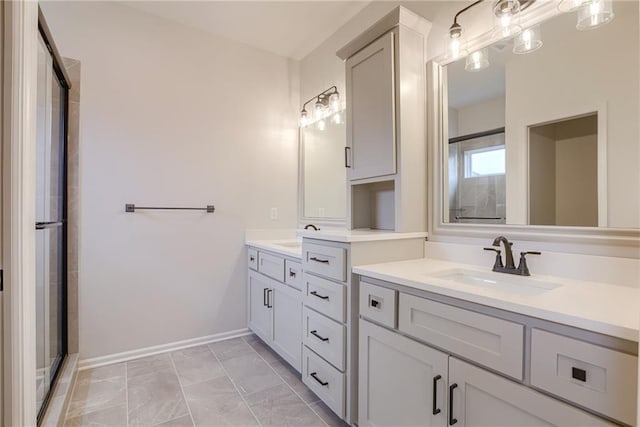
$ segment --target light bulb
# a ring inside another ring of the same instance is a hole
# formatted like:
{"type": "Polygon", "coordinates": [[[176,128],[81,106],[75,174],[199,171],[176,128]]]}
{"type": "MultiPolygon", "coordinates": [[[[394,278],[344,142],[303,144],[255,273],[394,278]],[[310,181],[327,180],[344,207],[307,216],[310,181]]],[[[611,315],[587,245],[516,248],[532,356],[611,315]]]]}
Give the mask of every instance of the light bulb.
{"type": "Polygon", "coordinates": [[[339,112],[336,112],[332,117],[331,121],[335,124],[339,125],[342,122],[341,115],[339,112]]]}
{"type": "Polygon", "coordinates": [[[597,28],[611,21],[615,17],[611,0],[591,0],[581,8],[578,11],[577,30],[587,30],[597,28]]]}
{"type": "Polygon", "coordinates": [[[449,46],[451,58],[455,60],[463,56],[467,53],[464,48],[463,33],[463,28],[458,24],[455,21],[454,24],[450,27],[448,35],[449,39],[449,46]]]}
{"type": "Polygon", "coordinates": [[[340,99],[339,94],[336,92],[329,97],[329,102],[330,108],[334,111],[338,111],[340,108],[340,99]]]}
{"type": "Polygon", "coordinates": [[[306,127],[309,122],[309,119],[307,111],[304,108],[301,113],[300,122],[300,126],[302,127],[306,127]]]}
{"type": "Polygon", "coordinates": [[[465,67],[465,71],[476,72],[489,67],[488,52],[486,48],[474,52],[467,56],[465,67]]]}
{"type": "Polygon", "coordinates": [[[317,122],[317,129],[321,131],[324,131],[326,128],[326,123],[324,119],[322,119],[317,122]]]}
{"type": "Polygon", "coordinates": [[[457,59],[460,55],[460,42],[459,38],[456,38],[451,40],[450,46],[451,54],[452,58],[457,59]]]}
{"type": "Polygon", "coordinates": [[[499,0],[496,4],[493,10],[494,12],[494,35],[505,38],[514,36],[520,33],[521,29],[519,24],[520,16],[520,2],[517,0],[499,0]]]}

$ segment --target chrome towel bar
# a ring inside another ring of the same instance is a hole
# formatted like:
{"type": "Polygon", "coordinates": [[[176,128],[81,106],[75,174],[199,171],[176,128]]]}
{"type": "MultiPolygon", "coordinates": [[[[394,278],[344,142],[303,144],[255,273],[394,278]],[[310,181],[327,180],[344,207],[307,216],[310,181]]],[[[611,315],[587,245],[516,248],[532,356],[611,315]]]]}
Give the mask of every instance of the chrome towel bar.
{"type": "Polygon", "coordinates": [[[205,211],[208,213],[214,213],[216,208],[212,205],[208,205],[204,208],[190,207],[155,207],[137,206],[134,204],[125,204],[125,212],[130,213],[134,213],[138,210],[186,210],[201,211],[205,211]]]}

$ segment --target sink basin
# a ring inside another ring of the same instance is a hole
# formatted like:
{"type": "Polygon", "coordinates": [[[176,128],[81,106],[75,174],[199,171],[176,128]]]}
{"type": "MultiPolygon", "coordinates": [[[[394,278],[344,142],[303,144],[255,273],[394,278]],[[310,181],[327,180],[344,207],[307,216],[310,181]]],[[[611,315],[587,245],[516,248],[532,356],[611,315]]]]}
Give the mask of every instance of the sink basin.
{"type": "Polygon", "coordinates": [[[544,293],[557,288],[562,285],[557,283],[542,281],[525,277],[502,273],[488,272],[484,272],[462,269],[450,269],[428,275],[431,277],[446,280],[466,285],[476,286],[498,290],[507,293],[526,295],[536,295],[544,293]]]}
{"type": "Polygon", "coordinates": [[[275,245],[287,248],[293,248],[291,249],[301,248],[301,242],[297,241],[292,241],[288,242],[284,242],[274,243],[275,245]]]}

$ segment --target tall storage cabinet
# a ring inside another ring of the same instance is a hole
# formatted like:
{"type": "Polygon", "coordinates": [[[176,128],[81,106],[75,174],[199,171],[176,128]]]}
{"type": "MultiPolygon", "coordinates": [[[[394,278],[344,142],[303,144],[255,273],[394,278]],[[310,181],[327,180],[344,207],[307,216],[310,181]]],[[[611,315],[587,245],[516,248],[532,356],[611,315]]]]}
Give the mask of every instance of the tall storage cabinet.
{"type": "Polygon", "coordinates": [[[426,39],[431,27],[429,22],[405,8],[398,7],[336,53],[345,62],[347,121],[347,142],[345,157],[348,179],[348,200],[349,228],[354,229],[367,228],[403,232],[426,231],[427,190],[426,185],[426,126],[425,63],[426,39]]]}

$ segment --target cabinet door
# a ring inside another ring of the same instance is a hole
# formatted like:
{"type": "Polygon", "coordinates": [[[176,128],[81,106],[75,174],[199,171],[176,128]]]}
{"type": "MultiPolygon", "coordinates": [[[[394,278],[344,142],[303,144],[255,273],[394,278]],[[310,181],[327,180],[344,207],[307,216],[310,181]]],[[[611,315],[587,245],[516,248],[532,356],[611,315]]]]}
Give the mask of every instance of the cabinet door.
{"type": "Polygon", "coordinates": [[[249,296],[249,313],[248,326],[254,332],[265,342],[271,343],[272,339],[272,305],[273,300],[272,281],[268,278],[250,269],[248,278],[249,288],[248,292],[249,296]]]}
{"type": "Polygon", "coordinates": [[[522,385],[450,357],[449,362],[449,382],[450,404],[449,424],[459,426],[503,426],[507,427],[524,426],[612,426],[613,424],[522,385]]]}
{"type": "Polygon", "coordinates": [[[360,320],[360,329],[359,404],[359,426],[446,426],[446,409],[447,361],[448,355],[364,320],[360,320]]]}
{"type": "Polygon", "coordinates": [[[272,346],[279,354],[297,370],[300,372],[301,368],[302,346],[302,292],[277,282],[273,282],[273,296],[272,300],[273,310],[273,339],[272,346]]]}
{"type": "Polygon", "coordinates": [[[394,32],[389,32],[372,43],[346,61],[347,113],[347,149],[351,151],[347,157],[348,167],[348,176],[350,180],[363,179],[396,173],[395,93],[394,64],[394,32]]]}

